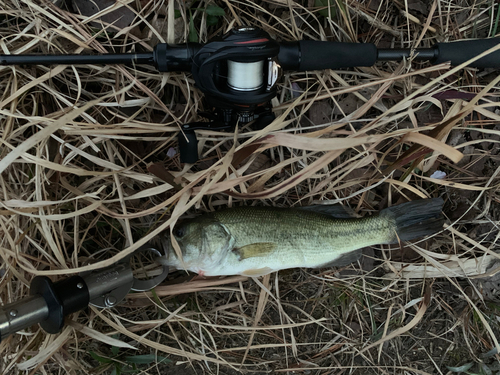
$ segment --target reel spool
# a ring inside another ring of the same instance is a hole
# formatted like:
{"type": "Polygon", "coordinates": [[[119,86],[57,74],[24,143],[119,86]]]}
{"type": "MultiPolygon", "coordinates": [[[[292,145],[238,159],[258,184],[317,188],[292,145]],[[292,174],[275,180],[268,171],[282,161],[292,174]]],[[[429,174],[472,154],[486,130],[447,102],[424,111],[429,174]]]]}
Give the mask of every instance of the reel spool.
{"type": "Polygon", "coordinates": [[[264,61],[248,62],[240,62],[229,60],[227,61],[228,71],[227,83],[230,88],[239,91],[251,91],[259,89],[263,84],[264,80],[263,73],[264,61]]]}

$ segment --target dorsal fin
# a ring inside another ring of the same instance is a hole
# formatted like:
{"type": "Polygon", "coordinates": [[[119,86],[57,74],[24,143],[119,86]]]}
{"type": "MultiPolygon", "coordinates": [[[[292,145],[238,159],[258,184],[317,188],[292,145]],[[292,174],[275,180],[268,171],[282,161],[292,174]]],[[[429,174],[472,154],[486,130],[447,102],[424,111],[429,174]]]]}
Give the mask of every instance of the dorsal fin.
{"type": "Polygon", "coordinates": [[[360,216],[355,213],[355,211],[348,207],[340,204],[333,205],[315,205],[300,207],[297,209],[313,212],[330,216],[337,219],[346,219],[359,218],[360,216]]]}

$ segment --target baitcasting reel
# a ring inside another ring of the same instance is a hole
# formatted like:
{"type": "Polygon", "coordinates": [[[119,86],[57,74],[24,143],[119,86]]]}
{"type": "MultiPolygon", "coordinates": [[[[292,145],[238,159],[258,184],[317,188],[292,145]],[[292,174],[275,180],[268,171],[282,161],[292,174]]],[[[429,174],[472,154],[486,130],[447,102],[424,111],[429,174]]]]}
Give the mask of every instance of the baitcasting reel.
{"type": "MultiPolygon", "coordinates": [[[[262,30],[252,27],[244,27],[232,30],[220,38],[203,45],[198,43],[190,43],[179,45],[158,44],[153,52],[145,53],[95,55],[0,55],[0,65],[43,64],[144,64],[153,65],[161,72],[183,71],[192,73],[196,85],[204,94],[211,111],[199,114],[209,121],[184,124],[179,135],[180,160],[184,163],[195,163],[198,159],[197,142],[195,130],[205,129],[216,130],[232,130],[238,124],[242,125],[254,121],[254,128],[261,129],[271,123],[275,118],[272,112],[271,99],[276,96],[276,85],[283,71],[303,71],[346,68],[373,65],[378,61],[400,60],[411,57],[416,61],[427,60],[436,64],[450,61],[452,65],[461,64],[475,57],[500,43],[498,38],[447,43],[438,43],[431,48],[405,49],[377,49],[375,45],[370,43],[350,43],[313,41],[277,42],[262,30]]],[[[467,65],[478,68],[500,68],[500,50],[497,50],[467,65]]]]}
{"type": "Polygon", "coordinates": [[[182,131],[179,135],[179,143],[181,162],[192,163],[198,161],[197,143],[195,130],[205,129],[220,130],[233,130],[237,124],[243,125],[255,120],[254,128],[261,129],[271,123],[275,118],[272,112],[271,101],[276,95],[276,84],[281,75],[281,68],[277,61],[280,48],[279,44],[270,38],[268,34],[259,29],[251,28],[239,28],[231,31],[220,39],[201,46],[190,46],[194,53],[191,57],[191,71],[197,86],[205,95],[206,102],[212,108],[211,112],[199,113],[210,122],[199,122],[189,123],[182,126],[182,131]]]}

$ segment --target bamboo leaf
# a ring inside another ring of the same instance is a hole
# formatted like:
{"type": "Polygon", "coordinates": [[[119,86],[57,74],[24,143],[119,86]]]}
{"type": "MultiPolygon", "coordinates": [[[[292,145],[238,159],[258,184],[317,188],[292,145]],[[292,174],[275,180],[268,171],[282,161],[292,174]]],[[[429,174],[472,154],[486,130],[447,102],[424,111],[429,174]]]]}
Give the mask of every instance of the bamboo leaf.
{"type": "Polygon", "coordinates": [[[331,4],[333,0],[315,0],[315,7],[321,7],[321,9],[317,12],[322,16],[327,17],[331,17],[331,18],[335,17],[336,13],[336,9],[331,4]]]}
{"type": "Polygon", "coordinates": [[[149,364],[154,362],[159,363],[159,362],[168,363],[173,362],[169,358],[153,354],[146,354],[144,355],[140,355],[128,356],[124,357],[125,361],[129,363],[140,364],[149,364]]]}
{"type": "Polygon", "coordinates": [[[198,36],[196,29],[194,25],[194,20],[192,14],[190,14],[189,29],[189,34],[188,38],[189,42],[193,42],[196,43],[199,41],[198,36]]]}
{"type": "Polygon", "coordinates": [[[218,6],[211,5],[207,7],[205,11],[206,11],[207,15],[212,16],[216,16],[220,17],[225,15],[225,13],[224,9],[218,6]]]}
{"type": "Polygon", "coordinates": [[[99,355],[92,351],[89,352],[90,356],[99,362],[105,364],[115,362],[111,359],[106,357],[103,357],[99,355]]]}

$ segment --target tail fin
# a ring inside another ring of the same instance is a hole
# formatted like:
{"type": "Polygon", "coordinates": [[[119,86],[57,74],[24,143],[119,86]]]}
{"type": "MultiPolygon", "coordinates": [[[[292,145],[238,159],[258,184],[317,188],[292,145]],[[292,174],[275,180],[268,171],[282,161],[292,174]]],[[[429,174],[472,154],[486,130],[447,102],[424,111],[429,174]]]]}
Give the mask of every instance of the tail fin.
{"type": "Polygon", "coordinates": [[[387,216],[394,220],[396,229],[397,235],[394,239],[394,243],[401,241],[407,241],[435,233],[442,229],[444,218],[442,214],[442,209],[444,202],[442,198],[435,198],[431,199],[425,199],[408,202],[392,207],[386,208],[380,212],[380,216],[387,216]]]}

